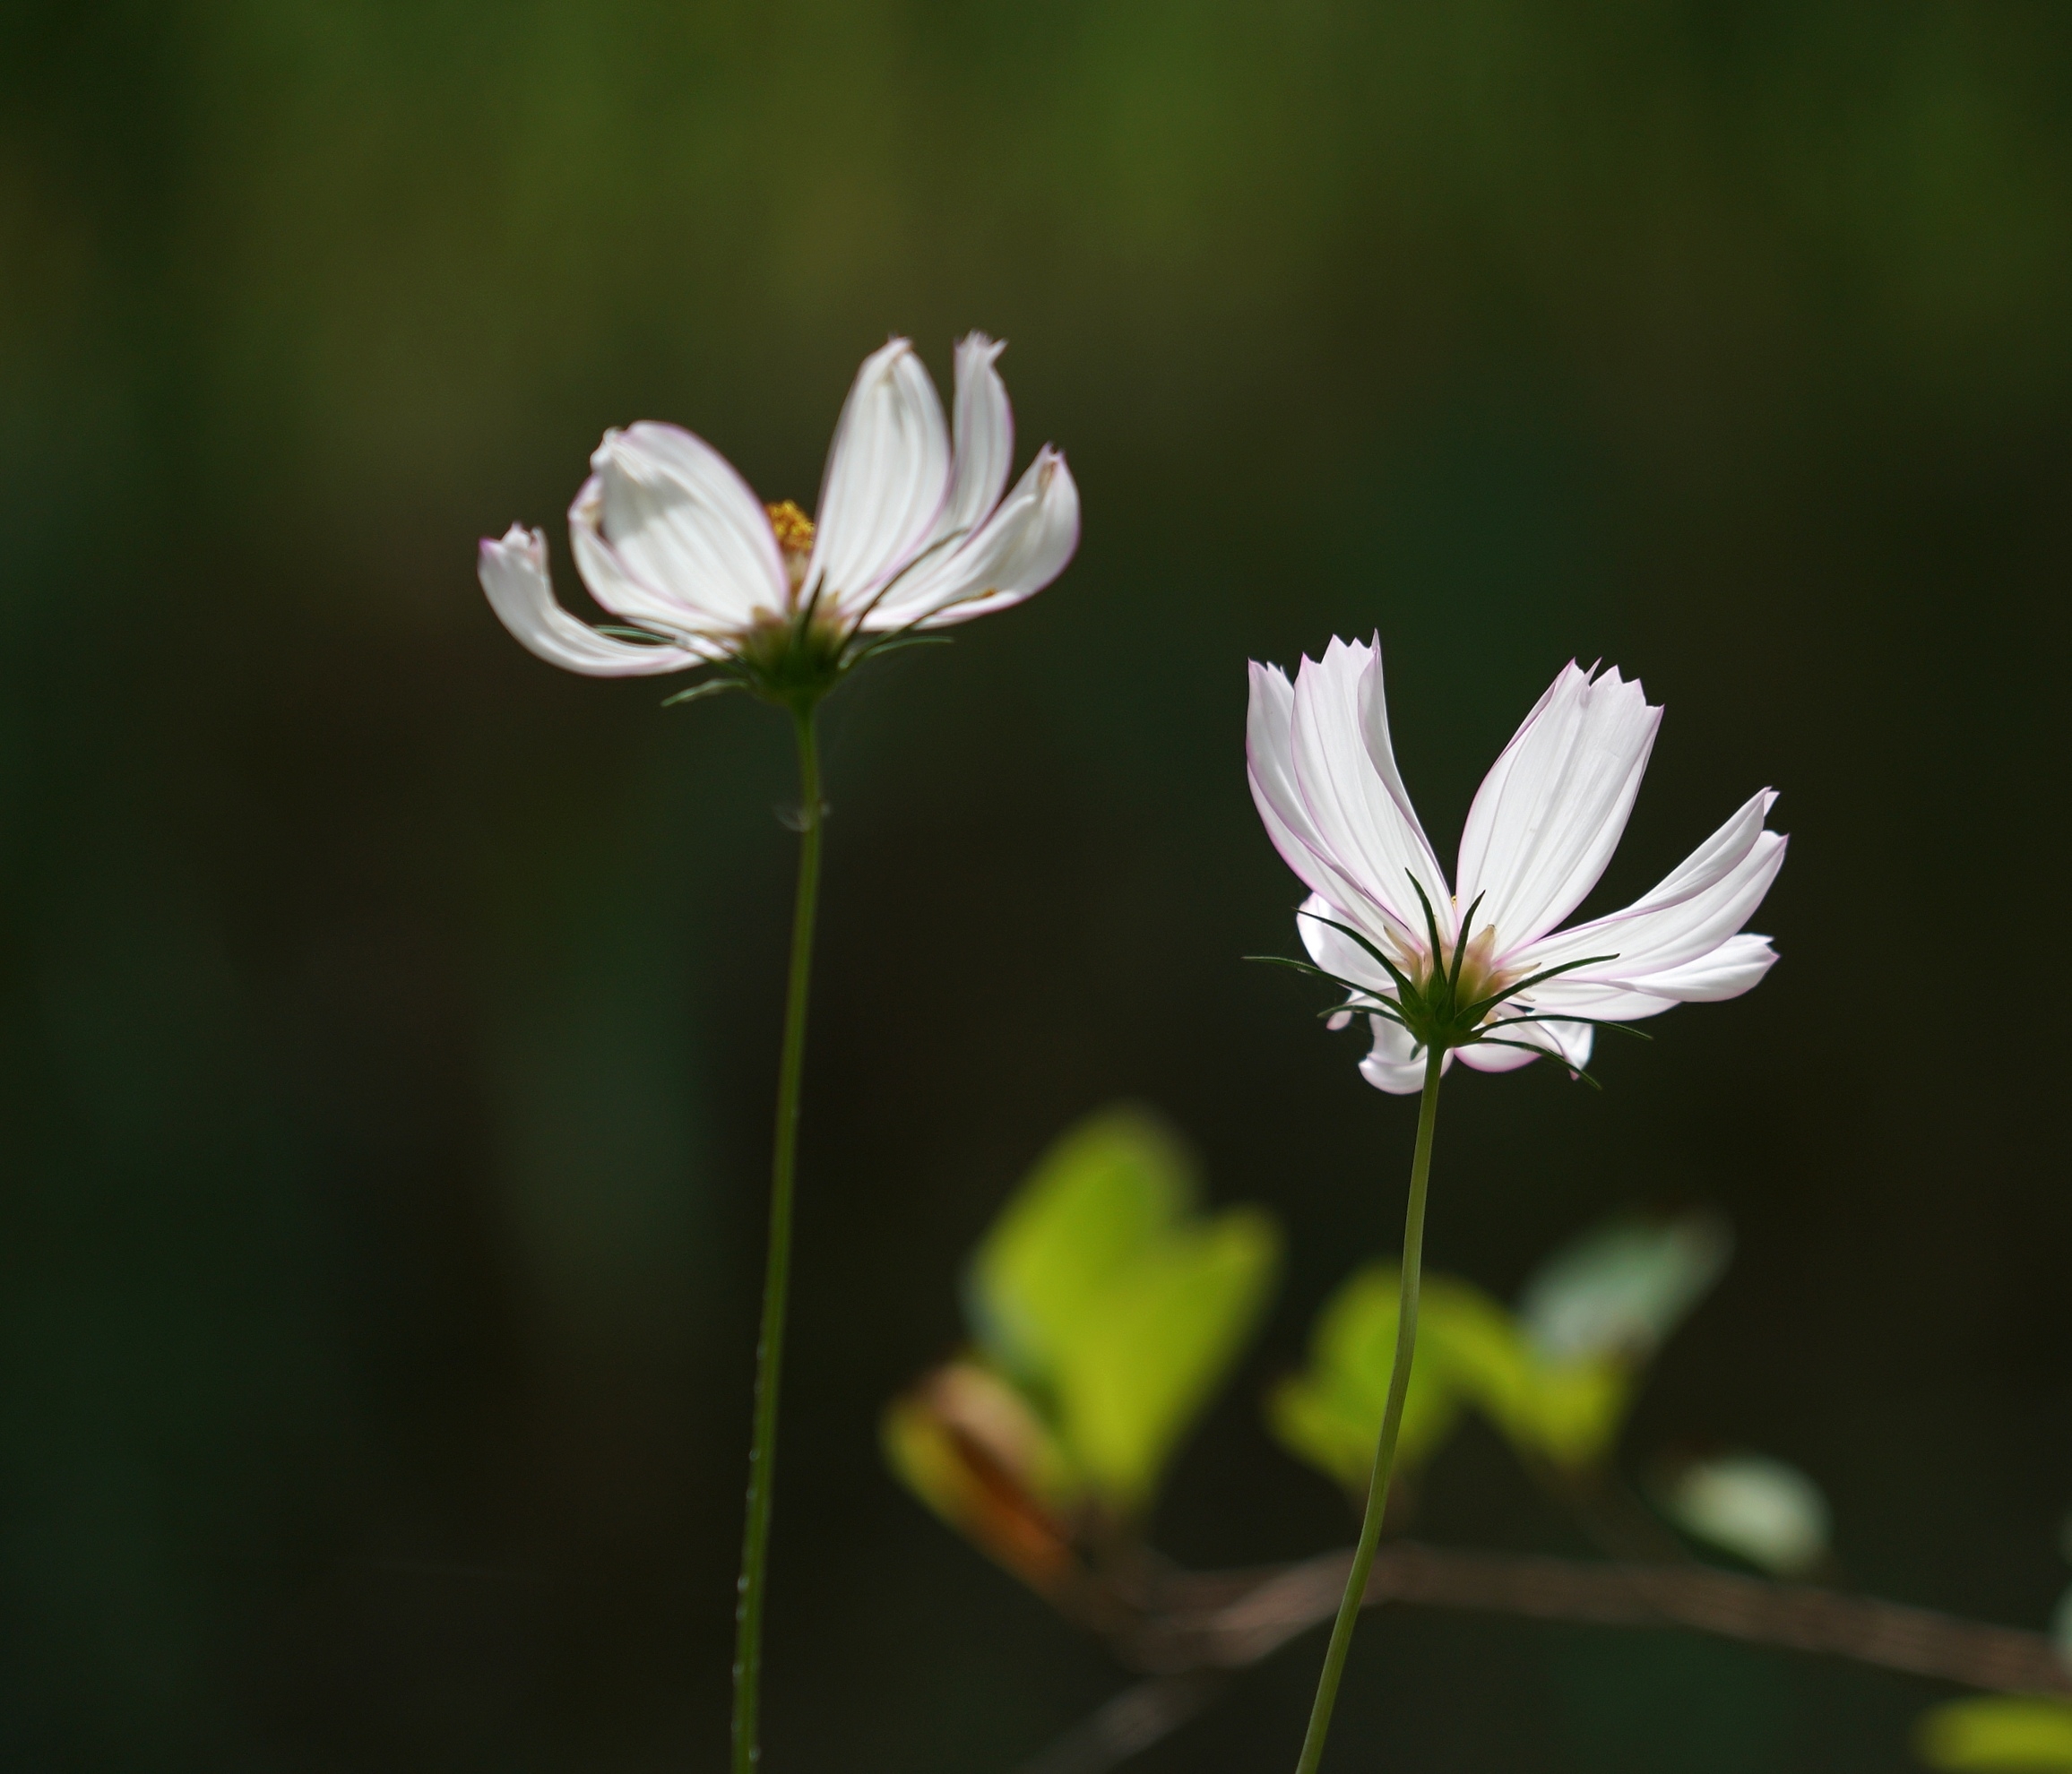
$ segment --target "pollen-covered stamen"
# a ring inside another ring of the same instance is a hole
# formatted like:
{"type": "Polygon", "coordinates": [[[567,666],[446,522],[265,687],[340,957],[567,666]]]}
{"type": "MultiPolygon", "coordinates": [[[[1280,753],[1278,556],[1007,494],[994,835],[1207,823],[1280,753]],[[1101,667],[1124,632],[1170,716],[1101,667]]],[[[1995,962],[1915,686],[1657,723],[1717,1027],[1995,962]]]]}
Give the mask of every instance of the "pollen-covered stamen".
{"type": "Polygon", "coordinates": [[[816,535],[815,523],[796,503],[788,499],[765,507],[785,569],[791,595],[795,600],[801,590],[816,535]]]}

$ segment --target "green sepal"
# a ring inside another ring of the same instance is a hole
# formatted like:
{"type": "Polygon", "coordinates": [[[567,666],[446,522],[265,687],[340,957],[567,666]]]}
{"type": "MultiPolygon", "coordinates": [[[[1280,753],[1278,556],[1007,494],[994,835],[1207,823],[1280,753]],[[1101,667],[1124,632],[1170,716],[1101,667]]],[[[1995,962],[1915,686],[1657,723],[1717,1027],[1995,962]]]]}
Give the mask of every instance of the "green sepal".
{"type": "Polygon", "coordinates": [[[730,676],[712,678],[668,697],[660,705],[665,708],[678,706],[730,690],[745,690],[749,686],[740,679],[730,676]]]}
{"type": "Polygon", "coordinates": [[[1494,1029],[1530,1022],[1558,1022],[1576,1023],[1620,1032],[1651,1043],[1654,1038],[1651,1034],[1623,1023],[1592,1017],[1546,1012],[1522,1012],[1516,1015],[1485,1023],[1483,1027],[1494,1029]]]}

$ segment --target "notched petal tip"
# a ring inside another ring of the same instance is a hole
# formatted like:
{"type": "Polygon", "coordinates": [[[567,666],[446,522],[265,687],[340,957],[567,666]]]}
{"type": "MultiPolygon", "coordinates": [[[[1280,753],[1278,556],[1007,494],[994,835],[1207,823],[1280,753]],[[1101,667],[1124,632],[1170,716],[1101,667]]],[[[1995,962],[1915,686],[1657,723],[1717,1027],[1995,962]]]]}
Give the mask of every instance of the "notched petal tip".
{"type": "Polygon", "coordinates": [[[700,654],[682,646],[628,642],[599,633],[564,610],[554,598],[543,531],[514,524],[502,539],[483,538],[478,551],[478,577],[495,615],[515,640],[546,662],[584,675],[602,676],[646,676],[682,670],[704,661],[700,654]]]}

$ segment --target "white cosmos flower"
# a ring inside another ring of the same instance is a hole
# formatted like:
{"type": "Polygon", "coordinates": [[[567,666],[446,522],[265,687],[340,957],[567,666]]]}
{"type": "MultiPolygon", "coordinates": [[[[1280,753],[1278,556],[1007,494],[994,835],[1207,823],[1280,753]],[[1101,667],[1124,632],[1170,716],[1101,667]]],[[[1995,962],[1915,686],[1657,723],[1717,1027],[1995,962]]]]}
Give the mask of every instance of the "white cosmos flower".
{"type": "Polygon", "coordinates": [[[1777,959],[1766,937],[1741,933],[1783,863],[1787,840],[1764,827],[1774,793],[1758,792],[1657,886],[1622,911],[1558,930],[1602,874],[1628,818],[1660,720],[1637,683],[1567,666],[1527,717],[1481,786],[1462,833],[1456,884],[1450,888],[1413,810],[1392,753],[1379,648],[1333,641],[1320,663],[1304,658],[1293,684],[1280,668],[1252,664],[1248,766],[1253,797],[1276,848],[1313,892],[1298,920],[1315,967],[1356,989],[1347,1005],[1369,1012],[1375,1042],[1360,1070],[1377,1088],[1405,1095],[1420,1089],[1426,1064],[1404,1006],[1403,981],[1420,994],[1437,982],[1448,1003],[1465,1008],[1498,999],[1446,1045],[1476,1070],[1507,1072],[1544,1053],[1579,1071],[1591,1055],[1594,1021],[1630,1022],[1686,1002],[1731,998],[1754,987],[1777,959]],[[1386,957],[1403,977],[1394,978],[1363,943],[1386,957]],[[1458,989],[1444,989],[1459,955],[1458,989]],[[1558,975],[1514,989],[1556,968],[1558,975]]]}
{"type": "Polygon", "coordinates": [[[568,514],[574,560],[591,595],[609,613],[655,639],[623,638],[581,623],[555,601],[542,533],[518,526],[480,545],[479,579],[496,614],[515,637],[540,658],[575,672],[603,676],[669,673],[708,663],[753,661],[806,641],[837,676],[878,637],[956,624],[1025,599],[1060,573],[1077,546],[1079,498],[1062,454],[1047,444],[1004,498],[1014,446],[1011,407],[994,363],[1004,346],[975,332],[956,347],[954,440],[933,383],[909,340],[896,337],[864,361],[845,402],[828,455],[816,519],[787,502],[767,507],[730,464],[700,437],[671,425],[647,420],[606,433],[568,514]]]}

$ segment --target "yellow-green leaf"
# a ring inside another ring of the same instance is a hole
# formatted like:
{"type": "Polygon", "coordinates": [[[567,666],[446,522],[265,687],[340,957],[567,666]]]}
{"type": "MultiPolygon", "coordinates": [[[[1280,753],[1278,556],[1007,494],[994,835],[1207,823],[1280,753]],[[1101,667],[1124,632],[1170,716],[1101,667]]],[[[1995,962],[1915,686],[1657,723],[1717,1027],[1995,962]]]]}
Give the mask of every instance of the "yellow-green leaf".
{"type": "Polygon", "coordinates": [[[1115,1273],[1106,1289],[1085,1301],[1080,1322],[1058,1343],[1052,1381],[1062,1437],[1090,1482],[1125,1513],[1146,1505],[1171,1453],[1256,1323],[1278,1269],[1279,1236],[1273,1221],[1256,1210],[1234,1209],[1214,1219],[1177,1229],[1115,1273]]]}
{"type": "MultiPolygon", "coordinates": [[[[1511,1313],[1483,1290],[1456,1278],[1436,1274],[1424,1279],[1418,1347],[1398,1448],[1400,1462],[1412,1468],[1431,1457],[1452,1432],[1463,1405],[1479,1409],[1524,1457],[1572,1470],[1589,1467],[1609,1453],[1631,1397],[1632,1376],[1623,1363],[1604,1357],[1550,1358],[1537,1349],[1511,1313]]],[[[1268,1403],[1270,1426],[1290,1451],[1354,1488],[1364,1487],[1377,1437],[1394,1356],[1398,1278],[1393,1260],[1360,1270],[1326,1304],[1313,1334],[1310,1365],[1275,1391],[1268,1403]]]]}
{"type": "Polygon", "coordinates": [[[1103,1112],[1068,1132],[1043,1158],[984,1240],[968,1271],[967,1306],[980,1348],[1044,1405],[1075,1468],[1113,1511],[1127,1515],[1146,1507],[1178,1443],[1256,1325],[1278,1271],[1280,1240],[1275,1224],[1259,1210],[1237,1209],[1212,1218],[1198,1213],[1195,1168],[1175,1134],[1148,1111],[1126,1107],[1103,1112]]]}
{"type": "Polygon", "coordinates": [[[1964,1700],[1940,1706],[1924,1716],[1916,1727],[1915,1748],[1921,1760],[1932,1767],[1959,1774],[2051,1774],[2057,1770],[2072,1770],[2072,1703],[2039,1698],[1993,1696],[1964,1700]]]}
{"type": "MultiPolygon", "coordinates": [[[[1269,1426],[1288,1450],[1356,1493],[1367,1485],[1374,1458],[1395,1351],[1399,1280],[1395,1264],[1377,1262],[1357,1271],[1327,1302],[1313,1331],[1309,1365],[1278,1386],[1268,1399],[1269,1426]]],[[[1434,1455],[1455,1427],[1463,1394],[1513,1395],[1521,1385],[1521,1348],[1502,1308],[1469,1283],[1434,1275],[1423,1282],[1420,1331],[1396,1451],[1400,1468],[1412,1470],[1434,1455]]]]}
{"type": "Polygon", "coordinates": [[[1512,1432],[1515,1442],[1530,1447],[1558,1467],[1576,1472],[1599,1464],[1610,1455],[1635,1392],[1634,1372],[1618,1360],[1588,1356],[1570,1361],[1550,1361],[1534,1351],[1532,1359],[1532,1391],[1529,1413],[1512,1432]]]}
{"type": "Polygon", "coordinates": [[[1193,1165],[1178,1139],[1161,1120],[1141,1109],[1123,1106],[1080,1122],[1051,1147],[989,1230],[971,1262],[967,1280],[967,1307],[980,1344],[1011,1373],[1047,1380],[1063,1346],[1078,1334],[1089,1306],[1114,1285],[1118,1277],[1158,1244],[1195,1202],[1197,1188],[1193,1165]]]}

